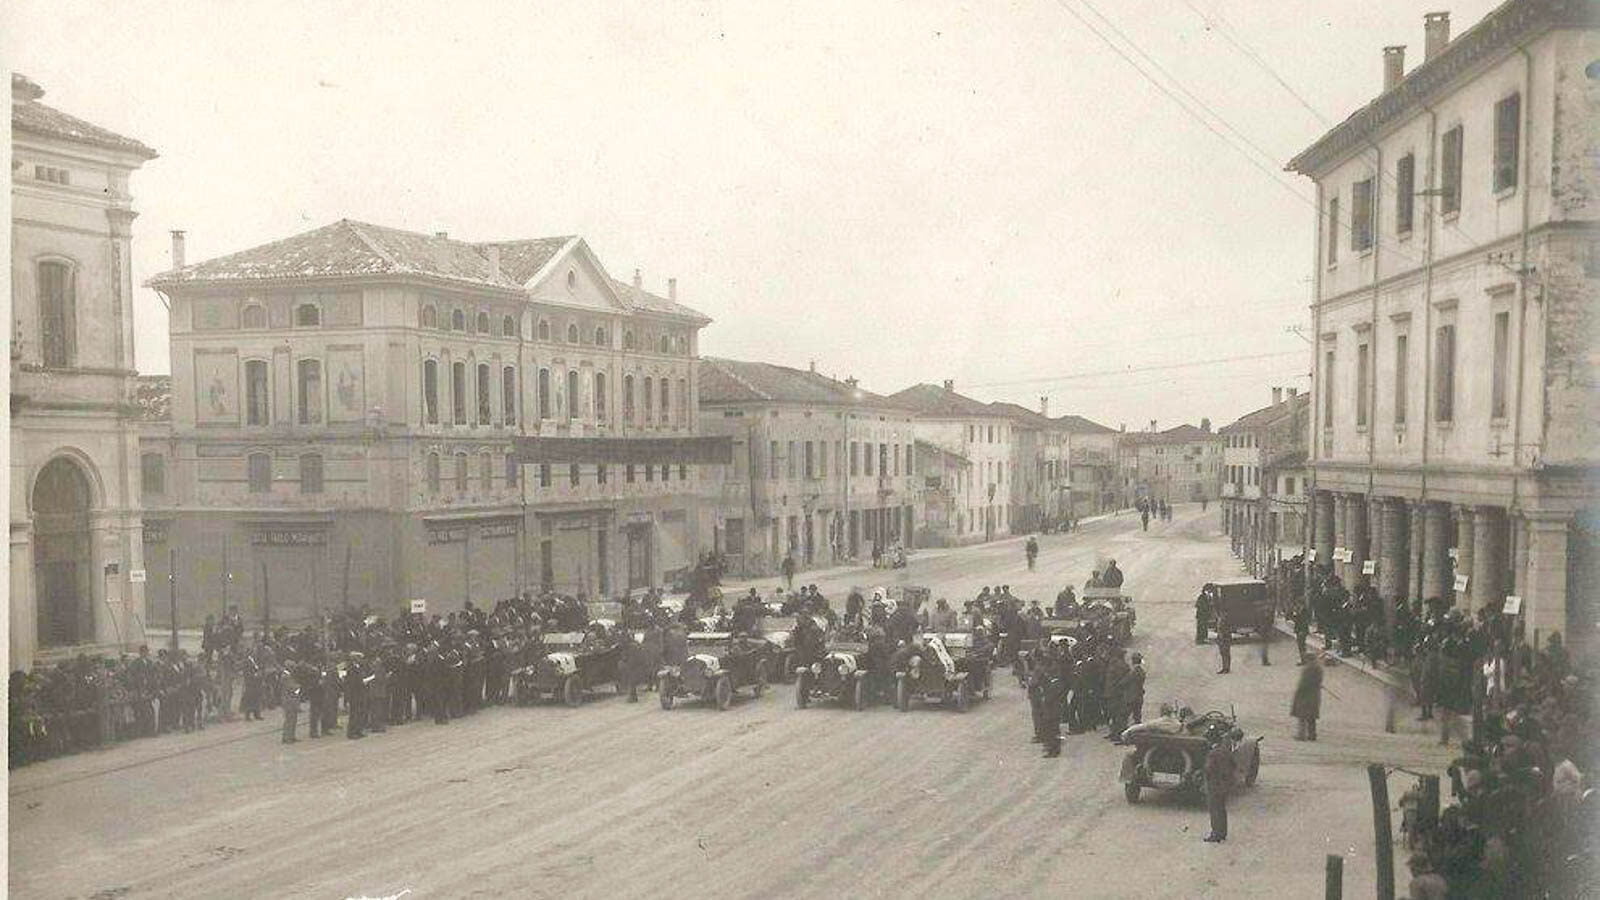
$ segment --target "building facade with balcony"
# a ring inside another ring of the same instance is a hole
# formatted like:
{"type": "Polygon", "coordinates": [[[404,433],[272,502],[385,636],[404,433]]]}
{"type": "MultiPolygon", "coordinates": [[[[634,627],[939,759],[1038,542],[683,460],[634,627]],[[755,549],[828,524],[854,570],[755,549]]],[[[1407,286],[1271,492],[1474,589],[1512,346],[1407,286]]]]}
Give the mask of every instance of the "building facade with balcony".
{"type": "Polygon", "coordinates": [[[1591,639],[1597,618],[1596,447],[1600,446],[1595,339],[1600,250],[1596,70],[1600,49],[1594,5],[1571,0],[1512,0],[1452,40],[1447,13],[1426,16],[1423,63],[1406,73],[1403,47],[1386,48],[1383,92],[1296,156],[1288,166],[1315,182],[1319,208],[1315,253],[1313,466],[1315,550],[1320,561],[1342,550],[1336,568],[1350,582],[1373,560],[1378,590],[1386,598],[1443,599],[1473,612],[1518,595],[1526,633],[1562,631],[1579,640],[1591,639]]]}
{"type": "MultiPolygon", "coordinates": [[[[698,332],[709,320],[677,302],[674,282],[665,298],[613,279],[581,237],[476,243],[344,220],[278,242],[185,266],[182,234],[174,235],[174,268],[149,282],[169,300],[172,367],[170,429],[141,443],[150,500],[144,540],[154,582],[171,573],[182,625],[234,602],[248,615],[291,621],[343,603],[392,611],[405,599],[422,599],[449,609],[542,588],[602,597],[659,585],[693,562],[710,535],[707,480],[695,465],[518,463],[517,437],[656,439],[696,434],[698,332]]],[[[152,598],[150,613],[164,620],[167,597],[152,598]]]]}
{"type": "Polygon", "coordinates": [[[911,386],[886,398],[893,404],[915,412],[915,438],[967,460],[971,468],[953,470],[958,482],[949,490],[954,504],[955,529],[951,542],[961,544],[983,542],[1012,533],[1011,467],[1015,464],[1014,427],[1010,415],[994,406],[957,393],[952,380],[941,385],[923,384],[911,386]]]}
{"type": "Polygon", "coordinates": [[[1218,430],[1223,442],[1221,497],[1221,515],[1224,534],[1228,534],[1235,555],[1246,561],[1253,572],[1264,573],[1273,564],[1303,550],[1306,494],[1304,488],[1310,397],[1292,389],[1272,388],[1272,403],[1218,430]]]}
{"type": "Polygon", "coordinates": [[[1185,424],[1164,430],[1157,430],[1154,420],[1146,432],[1121,432],[1117,444],[1120,470],[1129,501],[1146,500],[1174,503],[1215,501],[1220,496],[1223,446],[1220,436],[1212,432],[1209,419],[1203,419],[1200,426],[1185,424]]]}
{"type": "Polygon", "coordinates": [[[11,342],[9,648],[13,669],[82,652],[116,652],[142,641],[144,587],[139,483],[130,226],[135,217],[130,189],[131,175],[157,154],[145,145],[42,103],[44,89],[24,76],[12,74],[11,287],[13,326],[11,342]]]}
{"type": "Polygon", "coordinates": [[[792,557],[798,570],[827,566],[870,555],[873,547],[912,546],[917,530],[917,458],[912,413],[861,387],[852,379],[840,381],[810,370],[720,358],[701,360],[698,402],[703,434],[730,437],[734,463],[724,472],[716,522],[717,545],[731,570],[748,576],[776,573],[786,555],[792,557]]]}

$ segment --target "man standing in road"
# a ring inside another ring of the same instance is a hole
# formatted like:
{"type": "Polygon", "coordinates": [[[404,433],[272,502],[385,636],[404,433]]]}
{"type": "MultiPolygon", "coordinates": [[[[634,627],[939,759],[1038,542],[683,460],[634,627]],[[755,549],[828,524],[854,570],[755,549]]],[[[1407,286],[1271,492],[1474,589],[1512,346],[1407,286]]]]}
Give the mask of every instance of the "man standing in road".
{"type": "Polygon", "coordinates": [[[1205,760],[1205,784],[1210,822],[1210,833],[1203,838],[1207,842],[1221,842],[1226,840],[1228,832],[1227,800],[1235,775],[1235,762],[1225,734],[1219,730],[1208,736],[1212,741],[1205,760]]]}
{"type": "Polygon", "coordinates": [[[793,591],[794,587],[794,578],[796,567],[792,552],[786,554],[780,565],[781,574],[785,581],[787,590],[793,591]]]}
{"type": "Polygon", "coordinates": [[[1025,545],[1025,553],[1028,571],[1034,571],[1036,562],[1039,551],[1039,545],[1034,537],[1030,536],[1025,545]]]}
{"type": "Polygon", "coordinates": [[[1219,654],[1221,666],[1217,674],[1228,674],[1231,669],[1231,624],[1225,611],[1219,608],[1216,612],[1216,643],[1219,654]]]}
{"type": "Polygon", "coordinates": [[[1195,602],[1195,625],[1194,640],[1197,645],[1203,644],[1206,639],[1214,606],[1213,595],[1214,585],[1207,584],[1202,589],[1195,602]]]}
{"type": "Polygon", "coordinates": [[[300,708],[300,691],[293,671],[285,670],[284,676],[281,680],[281,692],[280,705],[283,713],[282,734],[282,743],[287,744],[297,742],[296,732],[300,708]]]}
{"type": "Polygon", "coordinates": [[[1320,700],[1323,677],[1323,670],[1319,654],[1310,657],[1306,662],[1300,674],[1291,705],[1291,715],[1297,722],[1296,740],[1316,741],[1316,723],[1320,713],[1320,700]]]}

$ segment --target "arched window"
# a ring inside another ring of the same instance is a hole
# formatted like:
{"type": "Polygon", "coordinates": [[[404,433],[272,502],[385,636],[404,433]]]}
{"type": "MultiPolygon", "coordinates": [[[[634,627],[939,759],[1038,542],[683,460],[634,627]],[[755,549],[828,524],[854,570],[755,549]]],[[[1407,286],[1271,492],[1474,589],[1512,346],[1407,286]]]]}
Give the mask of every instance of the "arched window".
{"type": "Polygon", "coordinates": [[[41,360],[44,366],[63,367],[74,365],[76,361],[76,325],[75,272],[71,264],[55,261],[45,261],[38,264],[38,295],[40,315],[41,360]]]}
{"type": "Polygon", "coordinates": [[[624,376],[623,389],[623,421],[627,424],[632,424],[634,420],[635,408],[635,384],[633,375],[628,374],[624,376]]]}
{"type": "Polygon", "coordinates": [[[493,488],[494,467],[491,453],[486,450],[480,453],[480,469],[481,489],[486,493],[491,492],[493,488]]]}
{"type": "Polygon", "coordinates": [[[313,327],[321,325],[320,307],[313,303],[308,302],[299,304],[295,309],[294,324],[298,327],[313,327]]]}
{"type": "Polygon", "coordinates": [[[643,418],[644,424],[650,424],[653,419],[653,405],[654,391],[653,379],[647,375],[643,380],[642,400],[643,418]]]}
{"type": "Polygon", "coordinates": [[[573,291],[576,289],[577,281],[575,270],[569,270],[566,276],[566,283],[569,291],[573,291]]]}
{"type": "Polygon", "coordinates": [[[476,383],[477,399],[476,409],[477,413],[476,424],[483,425],[492,425],[491,369],[487,363],[479,363],[476,373],[477,377],[476,383]]]}
{"type": "Polygon", "coordinates": [[[441,487],[441,464],[440,455],[436,452],[429,452],[426,458],[425,476],[428,489],[431,494],[439,494],[441,487]]]}
{"type": "Polygon", "coordinates": [[[465,331],[466,327],[466,320],[465,313],[460,309],[454,309],[451,314],[451,330],[458,331],[465,331]]]}
{"type": "Polygon", "coordinates": [[[574,323],[568,325],[567,334],[567,343],[576,345],[580,342],[579,330],[577,325],[574,323]]]}
{"type": "Polygon", "coordinates": [[[688,392],[686,379],[680,378],[677,383],[678,422],[681,427],[689,424],[688,399],[688,392]]]}
{"type": "Polygon", "coordinates": [[[659,349],[660,353],[665,355],[670,353],[670,338],[664,334],[659,341],[659,349]]]}
{"type": "Polygon", "coordinates": [[[670,419],[669,386],[670,382],[668,378],[662,377],[659,381],[660,403],[660,421],[663,426],[669,425],[670,419]]]}
{"type": "Polygon", "coordinates": [[[437,361],[430,359],[423,362],[422,384],[423,402],[423,412],[425,424],[439,424],[439,400],[438,367],[437,361]]]}
{"type": "Polygon", "coordinates": [[[323,457],[316,453],[308,453],[300,456],[299,460],[300,478],[300,489],[302,494],[319,494],[323,492],[323,457]]]}
{"type": "Polygon", "coordinates": [[[538,339],[542,341],[546,341],[550,340],[550,328],[548,320],[541,319],[538,324],[538,339]]]}
{"type": "Polygon", "coordinates": [[[538,373],[537,396],[538,415],[541,420],[547,420],[551,418],[551,396],[550,371],[546,368],[541,368],[538,373]]]}
{"type": "Polygon", "coordinates": [[[466,371],[464,362],[453,362],[452,367],[452,420],[455,425],[465,425],[467,421],[466,400],[466,371]]]}
{"type": "Polygon", "coordinates": [[[468,477],[468,459],[466,454],[462,452],[455,455],[455,489],[457,493],[465,493],[469,490],[468,477]]]}
{"type": "Polygon", "coordinates": [[[244,307],[242,314],[242,328],[247,329],[262,329],[267,327],[266,309],[258,303],[250,303],[244,307]]]}
{"type": "Polygon", "coordinates": [[[566,417],[569,421],[579,416],[580,410],[580,384],[579,373],[575,370],[568,370],[566,380],[566,390],[567,396],[566,417]]]}
{"type": "Polygon", "coordinates": [[[516,368],[512,366],[505,366],[502,371],[502,417],[505,425],[511,426],[516,424],[518,405],[517,401],[518,385],[516,368]]]}
{"type": "Polygon", "coordinates": [[[575,487],[579,486],[581,482],[581,469],[579,463],[571,463],[569,466],[569,482],[570,486],[575,487]]]}
{"type": "Polygon", "coordinates": [[[297,362],[298,424],[320,424],[323,420],[323,388],[321,362],[315,359],[302,359],[297,362]]]}
{"type": "Polygon", "coordinates": [[[266,453],[258,452],[249,454],[247,461],[248,473],[248,485],[250,493],[270,493],[272,481],[272,461],[270,455],[266,453]]]}
{"type": "Polygon", "coordinates": [[[630,350],[636,349],[636,338],[634,334],[630,329],[624,332],[624,348],[630,350]]]}
{"type": "Polygon", "coordinates": [[[502,320],[501,333],[503,337],[514,338],[519,336],[519,330],[516,318],[510,315],[506,315],[502,320]]]}
{"type": "Polygon", "coordinates": [[[607,413],[606,375],[602,372],[595,372],[594,377],[593,396],[594,416],[597,421],[605,421],[607,413]]]}
{"type": "Polygon", "coordinates": [[[422,307],[420,318],[421,327],[433,329],[438,327],[438,315],[437,310],[433,305],[429,304],[422,307]]]}
{"type": "Polygon", "coordinates": [[[478,333],[486,335],[490,334],[490,318],[487,312],[480,311],[477,316],[476,329],[478,333]]]}
{"type": "Polygon", "coordinates": [[[55,457],[40,470],[32,491],[33,530],[32,537],[34,584],[38,586],[38,637],[42,646],[68,645],[94,639],[95,612],[90,583],[91,536],[90,509],[94,501],[92,488],[84,468],[68,457],[55,457]]]}
{"type": "Polygon", "coordinates": [[[142,453],[141,458],[141,489],[144,494],[154,496],[160,496],[166,494],[165,457],[158,453],[142,453]]]}
{"type": "Polygon", "coordinates": [[[594,343],[600,347],[608,347],[607,334],[604,326],[595,328],[594,343]]]}
{"type": "Polygon", "coordinates": [[[248,360],[244,363],[246,414],[246,424],[250,426],[264,426],[270,424],[270,384],[268,363],[263,360],[248,360]]]}

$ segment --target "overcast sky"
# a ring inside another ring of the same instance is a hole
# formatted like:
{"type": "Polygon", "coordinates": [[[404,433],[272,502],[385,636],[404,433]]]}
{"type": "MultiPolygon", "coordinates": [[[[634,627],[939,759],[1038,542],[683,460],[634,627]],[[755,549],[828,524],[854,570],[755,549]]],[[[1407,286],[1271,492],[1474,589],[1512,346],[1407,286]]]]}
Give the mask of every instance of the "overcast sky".
{"type": "MultiPolygon", "coordinates": [[[[1310,183],[1280,171],[1282,163],[1379,91],[1383,45],[1409,44],[1408,65],[1419,63],[1426,1],[1084,0],[748,3],[188,2],[9,0],[0,11],[4,60],[46,88],[45,102],[153,145],[162,155],[135,175],[134,281],[169,267],[168,229],[187,229],[189,261],[222,255],[346,217],[475,240],[581,233],[618,279],[638,268],[655,291],[676,275],[682,300],[716,319],[702,335],[702,353],[817,368],[882,392],[949,378],[970,395],[1083,414],[1108,424],[1226,422],[1267,402],[1271,385],[1307,386],[1308,345],[1288,328],[1308,321],[1313,223],[1310,183]],[[1228,123],[1212,123],[1240,149],[1193,120],[1074,17],[1076,11],[1181,97],[1187,91],[1228,123]]],[[[168,372],[165,313],[156,295],[139,289],[138,364],[144,372],[168,372]]],[[[1496,4],[1473,0],[1450,7],[1458,35],[1496,4]]]]}

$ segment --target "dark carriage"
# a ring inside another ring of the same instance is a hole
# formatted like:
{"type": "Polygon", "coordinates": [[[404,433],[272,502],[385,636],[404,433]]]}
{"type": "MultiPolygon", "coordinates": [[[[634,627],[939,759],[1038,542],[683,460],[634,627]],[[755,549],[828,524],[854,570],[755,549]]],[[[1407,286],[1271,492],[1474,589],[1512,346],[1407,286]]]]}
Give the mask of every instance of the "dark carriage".
{"type": "Polygon", "coordinates": [[[717,709],[724,710],[731,706],[734,691],[748,687],[757,699],[763,694],[770,680],[773,662],[771,645],[763,638],[738,636],[728,632],[695,632],[687,636],[685,661],[681,664],[665,666],[657,674],[659,700],[663,709],[671,709],[678,698],[693,697],[714,704],[717,709]]]}
{"type": "Polygon", "coordinates": [[[973,632],[948,632],[943,634],[929,633],[923,635],[924,649],[912,657],[908,668],[895,672],[895,704],[900,711],[908,711],[915,701],[936,702],[964,713],[979,698],[987,699],[989,692],[988,674],[989,666],[988,651],[975,651],[973,632]]]}
{"type": "Polygon", "coordinates": [[[1211,605],[1206,624],[1206,637],[1215,635],[1219,614],[1225,614],[1231,636],[1251,634],[1263,639],[1270,638],[1270,631],[1274,626],[1274,604],[1265,581],[1256,578],[1236,577],[1212,581],[1204,586],[1212,594],[1211,605]]]}
{"type": "Polygon", "coordinates": [[[1236,781],[1245,786],[1254,786],[1259,774],[1261,736],[1246,740],[1233,715],[1217,711],[1192,716],[1187,709],[1127,728],[1122,741],[1132,745],[1122,762],[1119,779],[1124,785],[1126,800],[1137,803],[1143,789],[1174,791],[1193,796],[1201,793],[1205,786],[1205,759],[1214,741],[1223,741],[1234,756],[1236,781]]]}

